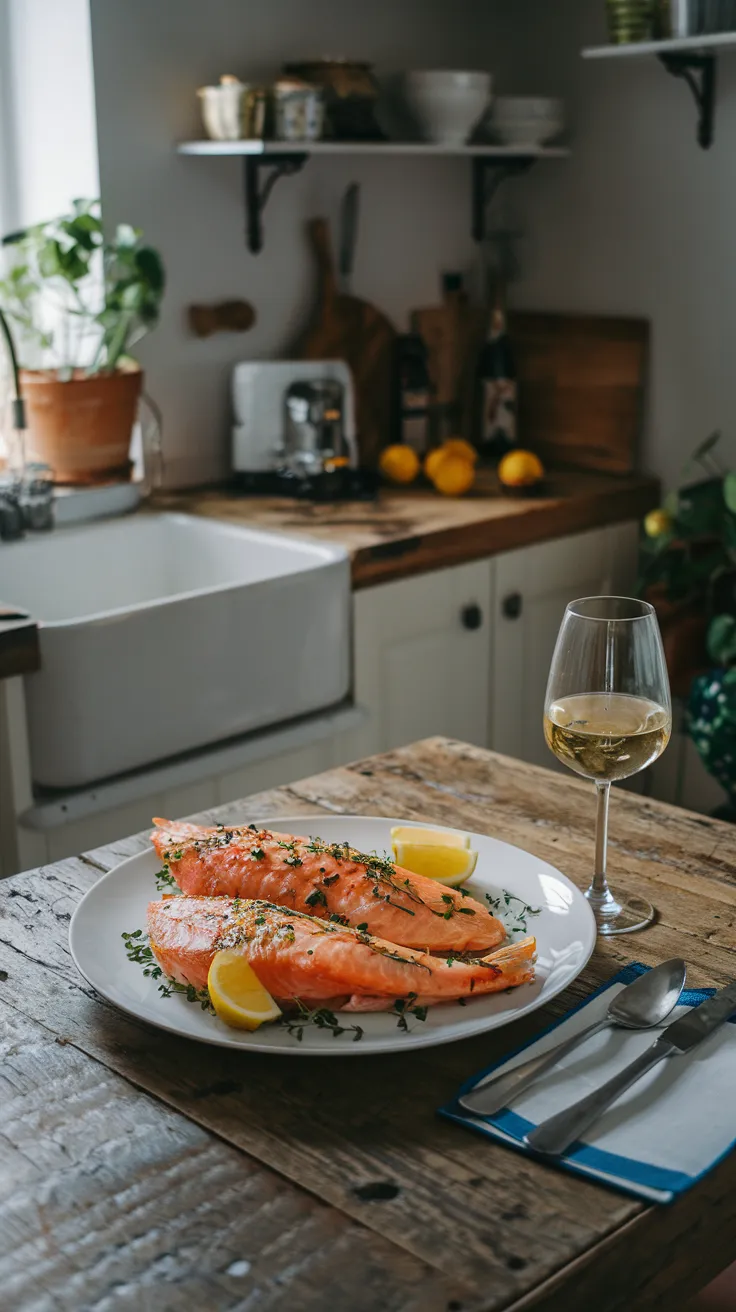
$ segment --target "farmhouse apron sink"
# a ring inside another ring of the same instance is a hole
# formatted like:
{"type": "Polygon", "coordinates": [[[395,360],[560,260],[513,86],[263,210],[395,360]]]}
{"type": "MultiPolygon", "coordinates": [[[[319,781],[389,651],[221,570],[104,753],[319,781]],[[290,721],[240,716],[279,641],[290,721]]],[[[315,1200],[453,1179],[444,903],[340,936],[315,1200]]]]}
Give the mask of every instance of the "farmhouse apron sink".
{"type": "Polygon", "coordinates": [[[147,515],[67,529],[0,547],[0,600],[28,611],[39,623],[41,670],[25,679],[32,772],[37,785],[59,789],[77,787],[335,704],[347,694],[349,683],[350,580],[348,555],[340,548],[178,514],[147,515]]]}

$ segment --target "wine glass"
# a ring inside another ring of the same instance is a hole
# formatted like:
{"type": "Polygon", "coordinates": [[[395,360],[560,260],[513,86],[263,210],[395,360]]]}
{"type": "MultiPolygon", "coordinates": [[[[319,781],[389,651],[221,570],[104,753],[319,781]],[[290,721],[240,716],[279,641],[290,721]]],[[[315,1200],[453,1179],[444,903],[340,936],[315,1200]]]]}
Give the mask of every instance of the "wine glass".
{"type": "Polygon", "coordinates": [[[664,750],[671,734],[671,708],[668,676],[659,627],[653,607],[645,601],[622,597],[591,597],[573,601],[566,607],[552,660],[545,699],[544,728],[546,743],[559,760],[575,772],[596,782],[597,798],[595,873],[586,893],[602,935],[631,932],[647,925],[655,916],[654,908],[644,899],[610,889],[605,875],[610,782],[627,778],[649,766],[664,750]]]}

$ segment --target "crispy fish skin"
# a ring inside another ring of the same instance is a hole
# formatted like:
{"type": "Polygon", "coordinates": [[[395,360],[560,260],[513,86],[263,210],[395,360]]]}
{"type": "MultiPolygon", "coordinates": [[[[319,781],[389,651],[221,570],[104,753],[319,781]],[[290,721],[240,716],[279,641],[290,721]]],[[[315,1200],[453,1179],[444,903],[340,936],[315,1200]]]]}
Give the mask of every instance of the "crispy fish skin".
{"type": "Polygon", "coordinates": [[[372,854],[362,854],[344,845],[247,827],[209,828],[157,819],[151,842],[184,894],[192,896],[224,896],[262,899],[286,908],[359,927],[404,946],[442,952],[481,951],[499,946],[506,936],[503,924],[475,899],[372,854]]]}
{"type": "Polygon", "coordinates": [[[180,896],[148,904],[148,931],[152,950],[165,975],[199,989],[206,986],[209,968],[217,950],[242,948],[261,983],[282,1007],[298,1001],[311,1007],[328,1003],[335,1009],[353,1011],[389,1010],[397,1000],[411,996],[416,1006],[496,992],[533,980],[535,940],[530,937],[476,960],[445,959],[407,948],[364,932],[326,922],[261,900],[180,896]]]}

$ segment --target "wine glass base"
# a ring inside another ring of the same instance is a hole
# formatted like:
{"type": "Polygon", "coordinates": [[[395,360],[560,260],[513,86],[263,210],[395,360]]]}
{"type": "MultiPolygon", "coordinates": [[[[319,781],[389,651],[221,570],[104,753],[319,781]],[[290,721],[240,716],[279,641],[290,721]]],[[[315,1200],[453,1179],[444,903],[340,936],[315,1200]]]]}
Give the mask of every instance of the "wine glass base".
{"type": "Polygon", "coordinates": [[[645,928],[655,920],[656,914],[654,907],[646,900],[635,895],[630,895],[608,887],[602,895],[591,886],[585,894],[594,913],[599,934],[609,936],[634,932],[645,928]]]}

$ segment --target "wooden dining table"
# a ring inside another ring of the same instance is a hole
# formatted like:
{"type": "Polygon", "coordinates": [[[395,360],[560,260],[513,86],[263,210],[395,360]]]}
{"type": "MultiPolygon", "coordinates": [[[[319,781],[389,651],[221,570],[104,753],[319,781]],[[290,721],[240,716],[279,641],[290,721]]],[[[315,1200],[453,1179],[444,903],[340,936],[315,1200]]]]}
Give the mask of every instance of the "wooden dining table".
{"type": "MultiPolygon", "coordinates": [[[[531,1036],[634,959],[650,964],[681,954],[692,985],[721,985],[736,976],[736,831],[728,824],[616,790],[610,819],[610,871],[620,885],[653,901],[658,922],[635,935],[600,941],[582,975],[547,1008],[485,1036],[398,1055],[290,1058],[206,1046],[151,1027],[108,1005],[76,972],[68,947],[69,920],[79,900],[101,874],[147,846],[144,834],[5,880],[0,886],[0,1306],[4,1312],[106,1312],[119,1309],[164,1312],[497,1312],[605,1312],[679,1308],[688,1295],[736,1258],[736,1153],[671,1206],[653,1206],[520,1155],[437,1116],[438,1109],[466,1077],[531,1036]]],[[[517,844],[558,867],[582,888],[590,879],[595,799],[585,783],[454,741],[434,738],[208,812],[204,819],[235,822],[267,814],[383,815],[471,829],[517,844]]]]}

